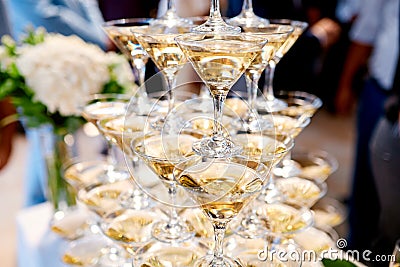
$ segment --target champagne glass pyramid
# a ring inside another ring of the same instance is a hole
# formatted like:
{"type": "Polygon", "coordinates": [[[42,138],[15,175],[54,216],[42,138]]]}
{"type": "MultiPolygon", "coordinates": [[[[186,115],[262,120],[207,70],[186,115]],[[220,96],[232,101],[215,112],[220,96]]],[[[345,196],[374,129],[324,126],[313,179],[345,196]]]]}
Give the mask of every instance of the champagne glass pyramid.
{"type": "Polygon", "coordinates": [[[148,60],[148,56],[139,43],[134,35],[131,30],[134,26],[138,31],[142,26],[148,25],[153,19],[145,18],[131,18],[127,19],[123,19],[108,21],[103,24],[103,28],[109,37],[118,48],[131,62],[136,80],[138,81],[139,86],[138,95],[141,99],[146,100],[147,98],[145,87],[143,86],[145,79],[146,64],[148,60]]]}
{"type": "Polygon", "coordinates": [[[224,157],[240,153],[240,147],[235,146],[233,142],[224,136],[222,129],[222,122],[223,106],[227,95],[230,89],[249,66],[254,59],[261,54],[262,49],[267,42],[266,39],[245,34],[237,34],[233,35],[227,34],[197,34],[191,33],[176,37],[177,42],[194,68],[197,73],[209,89],[213,98],[214,110],[214,120],[213,133],[211,137],[207,137],[198,142],[194,143],[193,148],[200,155],[212,157],[224,157]]]}
{"type": "Polygon", "coordinates": [[[267,180],[268,170],[263,164],[249,160],[243,157],[219,158],[214,158],[195,156],[177,165],[174,171],[174,176],[179,185],[185,189],[210,220],[214,228],[214,238],[215,242],[213,255],[208,255],[202,258],[193,265],[198,266],[226,267],[235,266],[241,266],[234,260],[225,256],[223,250],[223,244],[225,232],[228,223],[239,214],[239,213],[247,204],[253,200],[262,189],[267,180]]]}
{"type": "Polygon", "coordinates": [[[252,0],[244,0],[243,3],[242,9],[240,14],[228,20],[228,23],[235,26],[242,26],[244,25],[248,27],[264,27],[269,25],[269,20],[262,18],[258,16],[254,13],[253,8],[252,0]]]}
{"type": "Polygon", "coordinates": [[[256,107],[260,110],[270,112],[275,112],[283,109],[287,107],[286,103],[274,97],[273,80],[276,66],[282,58],[288,51],[293,45],[304,31],[308,25],[306,22],[286,20],[272,20],[270,21],[277,24],[290,25],[294,27],[294,31],[280,48],[277,52],[274,58],[270,60],[267,66],[265,76],[265,83],[263,91],[263,97],[257,99],[256,107]]]}
{"type": "Polygon", "coordinates": [[[221,15],[220,8],[220,1],[218,0],[211,0],[210,10],[210,14],[206,22],[192,29],[192,32],[197,33],[211,33],[232,34],[236,34],[241,32],[241,31],[240,27],[229,25],[224,21],[221,15]]]}
{"type": "Polygon", "coordinates": [[[249,108],[244,117],[240,118],[236,123],[236,127],[244,131],[253,132],[261,131],[267,127],[271,127],[270,123],[260,118],[255,107],[258,89],[258,82],[262,73],[268,65],[270,60],[274,58],[277,52],[284,43],[293,32],[293,27],[288,25],[269,24],[269,25],[261,27],[249,27],[245,25],[239,25],[243,27],[245,33],[247,33],[268,39],[268,43],[262,48],[262,53],[255,58],[245,72],[246,83],[248,94],[248,102],[249,108]]]}

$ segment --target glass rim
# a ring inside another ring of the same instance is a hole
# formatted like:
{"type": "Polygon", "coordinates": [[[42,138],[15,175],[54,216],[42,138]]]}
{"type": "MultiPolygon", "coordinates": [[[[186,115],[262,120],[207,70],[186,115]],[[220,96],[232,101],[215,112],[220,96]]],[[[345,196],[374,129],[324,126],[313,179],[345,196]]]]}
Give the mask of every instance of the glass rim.
{"type": "MultiPolygon", "coordinates": [[[[132,23],[137,22],[142,22],[147,23],[148,21],[149,25],[154,19],[155,18],[122,18],[120,19],[115,19],[106,21],[101,24],[103,28],[104,27],[136,27],[133,25],[128,25],[124,26],[124,24],[132,23]]],[[[136,25],[139,26],[147,26],[145,25],[136,25]]]]}

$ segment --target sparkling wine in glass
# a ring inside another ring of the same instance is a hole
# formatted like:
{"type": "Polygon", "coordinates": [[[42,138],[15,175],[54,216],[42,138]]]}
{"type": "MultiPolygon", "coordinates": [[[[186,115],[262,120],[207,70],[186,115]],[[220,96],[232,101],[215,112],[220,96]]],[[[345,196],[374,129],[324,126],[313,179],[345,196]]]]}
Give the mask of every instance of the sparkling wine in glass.
{"type": "Polygon", "coordinates": [[[123,266],[138,266],[144,253],[152,246],[154,242],[152,239],[151,232],[152,226],[157,220],[160,215],[159,213],[157,214],[155,210],[141,210],[123,209],[108,214],[100,224],[103,234],[110,239],[117,245],[121,246],[126,251],[128,256],[123,266]]]}
{"type": "Polygon", "coordinates": [[[243,3],[242,9],[240,14],[228,20],[228,23],[235,26],[244,26],[242,25],[249,27],[263,27],[268,26],[270,22],[269,21],[268,19],[262,18],[256,15],[253,10],[253,5],[252,0],[244,0],[243,3]]]}
{"type": "Polygon", "coordinates": [[[102,27],[109,37],[118,48],[131,62],[136,80],[137,80],[139,85],[138,95],[144,102],[147,98],[146,90],[144,84],[145,78],[146,64],[148,60],[148,56],[147,54],[139,43],[134,35],[131,30],[134,27],[137,32],[144,28],[141,26],[149,25],[152,19],[148,18],[130,18],[128,19],[123,19],[108,21],[103,24],[102,27]]]}
{"type": "Polygon", "coordinates": [[[293,32],[277,52],[274,58],[270,60],[267,66],[265,76],[265,83],[263,91],[263,97],[257,99],[257,103],[256,104],[258,109],[269,112],[275,112],[283,109],[288,106],[282,101],[274,97],[273,83],[274,75],[276,66],[282,58],[294,44],[307,27],[309,25],[305,22],[288,20],[271,20],[271,23],[286,25],[290,25],[294,27],[294,31],[293,32]]]}
{"type": "MultiPolygon", "coordinates": [[[[130,97],[129,95],[117,94],[95,94],[86,103],[82,108],[82,115],[87,121],[91,123],[97,127],[97,122],[102,119],[107,118],[119,116],[125,114],[130,97]]],[[[124,168],[118,167],[118,160],[117,155],[118,151],[117,151],[115,146],[107,136],[104,136],[107,142],[108,148],[107,158],[108,166],[108,172],[105,180],[113,181],[126,179],[129,178],[129,174],[124,168]]],[[[97,128],[100,133],[102,132],[97,128]]]]}
{"type": "Polygon", "coordinates": [[[215,242],[213,255],[207,255],[197,261],[193,266],[241,266],[234,260],[224,255],[223,248],[224,237],[227,225],[231,220],[235,218],[244,207],[255,198],[262,189],[267,179],[268,170],[263,164],[240,157],[222,158],[208,158],[199,156],[195,156],[177,165],[174,171],[175,178],[179,185],[185,189],[206,215],[212,223],[214,228],[215,242]]]}
{"type": "Polygon", "coordinates": [[[220,1],[218,0],[211,0],[210,10],[210,14],[206,22],[192,29],[192,32],[205,34],[206,33],[231,34],[236,34],[241,32],[241,31],[240,27],[230,25],[225,22],[221,15],[220,8],[220,1]]]}
{"type": "Polygon", "coordinates": [[[266,39],[245,34],[238,34],[232,35],[226,34],[222,35],[216,34],[196,34],[192,33],[182,35],[175,38],[177,42],[194,68],[197,73],[209,89],[213,98],[214,110],[214,120],[213,135],[195,143],[193,148],[199,155],[214,157],[224,157],[240,153],[240,147],[234,145],[234,143],[223,135],[222,126],[222,120],[223,108],[226,97],[230,89],[257,56],[261,54],[262,49],[267,42],[266,39]]]}
{"type": "Polygon", "coordinates": [[[130,162],[127,162],[131,168],[128,170],[132,170],[131,179],[133,181],[133,185],[131,189],[120,196],[121,206],[125,208],[136,209],[144,209],[149,207],[152,203],[149,197],[141,190],[138,175],[141,164],[143,164],[139,158],[131,152],[129,146],[132,140],[142,135],[146,128],[147,116],[143,116],[132,113],[129,115],[124,115],[112,118],[108,118],[98,121],[98,127],[102,133],[110,139],[115,145],[119,147],[123,154],[128,153],[130,162]]]}
{"type": "MultiPolygon", "coordinates": [[[[159,70],[161,70],[167,83],[167,93],[169,100],[168,113],[172,112],[174,105],[174,98],[173,91],[176,85],[176,78],[179,71],[186,62],[186,58],[175,40],[175,37],[182,33],[189,32],[190,26],[174,28],[174,32],[165,32],[164,29],[150,27],[144,32],[133,31],[139,42],[153,61],[159,70]]],[[[157,122],[155,122],[155,128],[159,130],[165,125],[165,118],[159,118],[157,122]]]]}
{"type": "MultiPolygon", "coordinates": [[[[269,181],[270,184],[272,180],[272,171],[275,167],[294,146],[294,140],[288,135],[272,135],[265,133],[255,133],[249,134],[241,133],[234,137],[235,142],[242,145],[243,148],[242,155],[252,160],[257,161],[262,163],[271,170],[269,181]]],[[[264,236],[267,231],[267,229],[264,223],[256,213],[256,200],[245,210],[244,214],[240,220],[236,220],[230,226],[233,231],[244,238],[256,238],[264,236]]]]}
{"type": "Polygon", "coordinates": [[[133,140],[131,147],[132,151],[144,161],[150,169],[154,172],[167,188],[171,203],[165,203],[170,206],[170,214],[168,221],[162,220],[155,223],[152,229],[152,234],[154,238],[162,242],[171,243],[182,242],[191,238],[194,236],[191,226],[179,218],[177,211],[177,202],[176,204],[177,190],[176,183],[173,177],[173,172],[175,165],[182,161],[187,157],[193,155],[192,144],[198,138],[194,135],[182,133],[178,135],[170,134],[165,135],[161,132],[151,132],[133,140]]]}
{"type": "MultiPolygon", "coordinates": [[[[280,91],[275,93],[275,98],[286,103],[287,107],[277,112],[272,113],[274,118],[275,125],[285,131],[290,129],[290,124],[307,126],[309,122],[318,109],[322,106],[322,102],[320,98],[310,93],[298,91],[280,91]]],[[[288,153],[283,161],[277,167],[274,171],[279,172],[279,176],[288,177],[294,176],[299,174],[300,170],[291,159],[291,153],[288,153]]],[[[304,128],[304,127],[295,127],[290,131],[294,139],[304,128]]]]}

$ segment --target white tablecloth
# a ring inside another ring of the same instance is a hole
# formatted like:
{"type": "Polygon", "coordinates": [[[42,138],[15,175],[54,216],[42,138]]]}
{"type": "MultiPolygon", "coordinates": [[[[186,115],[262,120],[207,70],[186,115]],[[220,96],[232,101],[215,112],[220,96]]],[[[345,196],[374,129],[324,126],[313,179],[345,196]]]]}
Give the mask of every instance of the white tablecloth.
{"type": "Polygon", "coordinates": [[[50,230],[49,225],[53,212],[50,203],[45,203],[27,208],[20,211],[17,216],[17,249],[18,267],[65,267],[68,265],[62,264],[61,257],[67,242],[62,239],[50,230]]]}

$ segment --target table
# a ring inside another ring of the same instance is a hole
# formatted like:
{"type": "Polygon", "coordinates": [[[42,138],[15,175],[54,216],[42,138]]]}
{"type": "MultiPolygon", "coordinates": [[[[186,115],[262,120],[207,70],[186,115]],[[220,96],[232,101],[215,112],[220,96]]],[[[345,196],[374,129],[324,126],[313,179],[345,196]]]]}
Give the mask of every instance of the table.
{"type": "Polygon", "coordinates": [[[47,202],[20,210],[16,219],[17,227],[17,253],[18,267],[68,267],[61,260],[62,254],[68,242],[64,240],[50,230],[49,223],[53,214],[53,210],[50,203],[47,202]]]}

